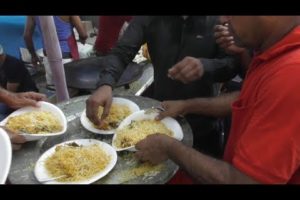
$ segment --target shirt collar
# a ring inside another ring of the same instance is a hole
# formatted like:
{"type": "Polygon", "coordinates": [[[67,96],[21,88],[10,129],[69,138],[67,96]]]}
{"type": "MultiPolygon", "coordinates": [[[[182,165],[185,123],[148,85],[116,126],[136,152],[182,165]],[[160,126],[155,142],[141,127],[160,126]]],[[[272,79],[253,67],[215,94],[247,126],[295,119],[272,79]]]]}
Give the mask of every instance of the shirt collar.
{"type": "Polygon", "coordinates": [[[265,61],[273,58],[291,49],[296,47],[300,47],[300,26],[298,26],[296,27],[284,37],[279,41],[265,51],[259,54],[260,53],[256,54],[255,52],[256,58],[257,59],[263,61],[265,61]]]}

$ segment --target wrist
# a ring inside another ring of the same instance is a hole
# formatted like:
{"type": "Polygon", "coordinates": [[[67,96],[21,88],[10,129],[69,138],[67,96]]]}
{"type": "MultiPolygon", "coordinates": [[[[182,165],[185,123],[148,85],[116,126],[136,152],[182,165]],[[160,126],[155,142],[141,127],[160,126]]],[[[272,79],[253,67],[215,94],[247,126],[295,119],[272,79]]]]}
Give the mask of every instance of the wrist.
{"type": "Polygon", "coordinates": [[[172,138],[168,136],[164,136],[166,137],[165,145],[164,143],[165,149],[165,153],[167,154],[168,158],[172,157],[172,151],[173,153],[172,149],[176,148],[176,141],[177,143],[176,139],[172,138]]]}
{"type": "Polygon", "coordinates": [[[104,84],[99,87],[105,89],[110,89],[112,92],[113,87],[112,89],[112,85],[106,84],[104,84]]]}
{"type": "Polygon", "coordinates": [[[12,100],[16,97],[14,97],[15,94],[10,92],[6,90],[1,88],[0,93],[1,102],[2,102],[7,105],[10,105],[12,100]]]}
{"type": "Polygon", "coordinates": [[[180,107],[181,107],[179,115],[185,115],[189,113],[189,104],[188,100],[180,100],[179,103],[180,103],[180,107]]]}

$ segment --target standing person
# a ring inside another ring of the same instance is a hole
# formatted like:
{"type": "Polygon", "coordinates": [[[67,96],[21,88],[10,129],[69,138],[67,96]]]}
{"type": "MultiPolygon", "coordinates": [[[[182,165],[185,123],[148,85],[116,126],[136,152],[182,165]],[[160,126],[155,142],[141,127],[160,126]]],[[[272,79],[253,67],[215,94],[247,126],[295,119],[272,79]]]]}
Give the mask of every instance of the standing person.
{"type": "MultiPolygon", "coordinates": [[[[87,117],[96,124],[100,124],[109,112],[112,99],[112,89],[127,65],[134,57],[142,45],[147,43],[148,48],[154,69],[154,93],[152,97],[158,100],[168,100],[187,99],[197,97],[209,97],[216,96],[218,92],[218,86],[215,82],[221,82],[230,79],[234,77],[239,66],[239,62],[231,56],[226,55],[215,42],[214,33],[214,27],[218,22],[218,17],[210,16],[140,16],[133,18],[123,36],[112,51],[100,61],[99,68],[104,68],[104,70],[100,75],[98,83],[99,88],[87,99],[87,117]],[[97,110],[98,106],[104,106],[104,111],[101,120],[97,118],[97,110]]],[[[220,132],[218,121],[216,118],[199,115],[187,115],[187,119],[192,127],[194,135],[194,147],[215,156],[221,156],[221,146],[219,142],[220,132]]]]}
{"type": "MultiPolygon", "coordinates": [[[[76,40],[74,35],[73,28],[75,27],[79,35],[80,43],[84,44],[87,38],[87,33],[82,24],[79,16],[53,16],[58,38],[60,44],[61,52],[62,50],[63,64],[64,64],[73,60],[79,59],[79,54],[76,40]]],[[[41,31],[40,23],[38,17],[34,16],[28,16],[27,19],[25,28],[24,33],[24,39],[27,47],[32,57],[32,62],[35,67],[39,62],[40,62],[35,50],[34,45],[32,39],[35,26],[41,31]]],[[[47,53],[44,48],[44,64],[46,73],[46,77],[47,87],[50,89],[54,89],[54,85],[53,80],[52,73],[47,57],[47,53]]]]}
{"type": "MultiPolygon", "coordinates": [[[[228,23],[231,33],[241,41],[243,45],[255,49],[255,54],[249,66],[239,98],[232,104],[232,126],[224,156],[222,161],[206,155],[186,146],[174,139],[161,134],[152,135],[143,140],[135,146],[139,151],[135,154],[140,160],[155,163],[159,163],[167,159],[171,159],[188,172],[197,182],[206,183],[229,183],[233,184],[242,183],[248,184],[253,183],[279,183],[300,184],[300,133],[300,109],[298,109],[300,98],[298,91],[300,68],[300,27],[296,16],[230,16],[222,17],[222,21],[228,23]]],[[[224,105],[223,110],[228,110],[229,105],[224,105]]]]}

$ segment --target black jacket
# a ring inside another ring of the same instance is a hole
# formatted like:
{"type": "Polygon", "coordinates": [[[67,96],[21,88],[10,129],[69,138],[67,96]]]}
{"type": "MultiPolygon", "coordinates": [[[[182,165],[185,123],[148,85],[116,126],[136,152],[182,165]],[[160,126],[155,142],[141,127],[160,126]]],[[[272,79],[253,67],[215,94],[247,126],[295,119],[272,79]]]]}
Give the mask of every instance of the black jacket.
{"type": "MultiPolygon", "coordinates": [[[[190,16],[185,20],[180,16],[139,16],[134,17],[121,39],[113,49],[110,54],[103,59],[100,64],[105,70],[100,76],[98,86],[105,84],[114,85],[119,78],[125,67],[136,55],[142,44],[147,42],[150,55],[154,69],[154,98],[161,100],[169,100],[186,99],[196,97],[207,97],[216,95],[213,82],[221,82],[229,80],[235,76],[239,66],[239,62],[235,59],[225,54],[218,46],[215,41],[214,34],[214,27],[218,22],[218,18],[213,16],[190,16]],[[178,81],[172,80],[166,76],[169,68],[187,56],[200,58],[205,70],[204,76],[201,80],[188,84],[184,84],[178,81]]],[[[209,121],[213,121],[213,118],[205,118],[209,121]]],[[[198,120],[202,116],[196,116],[198,120]]]]}
{"type": "Polygon", "coordinates": [[[215,24],[217,24],[217,17],[193,16],[185,20],[180,16],[167,17],[149,16],[134,17],[124,35],[110,54],[104,59],[100,65],[106,69],[101,73],[98,86],[105,84],[114,85],[119,78],[123,71],[125,66],[133,59],[143,43],[147,42],[150,55],[154,69],[154,97],[159,100],[178,99],[183,99],[204,96],[215,96],[212,83],[225,81],[231,79],[236,75],[239,63],[232,57],[227,56],[218,46],[215,42],[213,29],[215,24]],[[174,81],[167,77],[167,70],[186,56],[190,56],[200,58],[204,66],[205,70],[203,79],[189,84],[184,84],[178,81],[174,81]]]}

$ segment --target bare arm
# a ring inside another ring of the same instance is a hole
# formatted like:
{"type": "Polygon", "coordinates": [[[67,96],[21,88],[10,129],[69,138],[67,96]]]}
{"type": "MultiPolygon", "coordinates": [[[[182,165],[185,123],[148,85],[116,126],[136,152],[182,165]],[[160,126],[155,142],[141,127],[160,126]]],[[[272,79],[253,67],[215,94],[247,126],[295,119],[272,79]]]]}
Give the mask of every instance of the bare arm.
{"type": "Polygon", "coordinates": [[[168,101],[166,101],[162,102],[161,106],[166,110],[162,112],[161,112],[157,118],[157,119],[161,119],[168,116],[173,117],[175,117],[181,115],[192,114],[196,114],[214,117],[223,117],[231,114],[231,105],[238,97],[240,92],[236,91],[234,92],[233,92],[214,97],[206,98],[196,98],[184,100],[168,101]]]}
{"type": "Polygon", "coordinates": [[[221,184],[242,184],[240,183],[249,184],[258,183],[231,165],[226,162],[207,156],[195,150],[184,145],[178,141],[172,140],[168,149],[168,157],[176,163],[187,171],[197,182],[203,183],[216,184],[214,183],[221,184]]]}
{"type": "Polygon", "coordinates": [[[85,44],[85,42],[88,37],[87,33],[83,25],[79,16],[70,16],[70,20],[71,24],[75,27],[79,35],[80,42],[83,44],[85,44]]]}
{"type": "Polygon", "coordinates": [[[35,50],[34,44],[32,39],[35,27],[35,24],[33,16],[27,16],[24,32],[23,36],[25,41],[26,46],[32,57],[32,64],[35,65],[40,64],[37,62],[40,62],[35,50]]]}
{"type": "Polygon", "coordinates": [[[180,142],[175,139],[165,135],[159,134],[148,136],[148,137],[137,144],[136,147],[139,151],[135,154],[137,158],[143,161],[149,161],[152,163],[157,164],[165,160],[170,159],[188,172],[192,176],[195,181],[200,183],[217,184],[253,184],[258,183],[250,177],[245,174],[226,162],[219,160],[213,158],[205,155],[191,148],[184,145],[180,142]]]}
{"type": "Polygon", "coordinates": [[[186,112],[189,113],[198,114],[216,117],[223,117],[228,115],[231,114],[231,105],[238,97],[240,93],[241,92],[237,91],[235,92],[227,93],[216,97],[206,98],[202,98],[190,99],[186,100],[186,112]]]}
{"type": "Polygon", "coordinates": [[[34,92],[28,92],[16,93],[10,92],[0,87],[0,102],[2,102],[8,106],[16,109],[21,108],[27,106],[31,106],[38,107],[37,102],[40,101],[46,100],[46,96],[43,94],[38,93],[34,92]]]}

